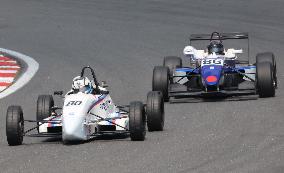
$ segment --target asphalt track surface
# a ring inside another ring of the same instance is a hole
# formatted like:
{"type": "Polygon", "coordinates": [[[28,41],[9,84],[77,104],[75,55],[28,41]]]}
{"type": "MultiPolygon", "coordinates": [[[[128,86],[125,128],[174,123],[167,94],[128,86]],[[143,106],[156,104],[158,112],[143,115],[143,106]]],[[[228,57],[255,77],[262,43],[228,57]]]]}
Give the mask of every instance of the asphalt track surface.
{"type": "Polygon", "coordinates": [[[152,172],[209,173],[282,173],[284,169],[284,95],[282,82],[284,77],[283,61],[284,31],[284,2],[280,0],[213,0],[198,1],[194,0],[145,0],[141,1],[121,0],[96,1],[92,0],[1,0],[0,9],[0,47],[15,50],[33,57],[40,64],[39,71],[29,83],[15,93],[1,100],[0,107],[0,172],[152,172]],[[133,142],[128,139],[101,139],[78,145],[64,146],[60,141],[34,138],[25,138],[22,146],[11,147],[7,145],[5,133],[5,116],[8,105],[18,104],[23,106],[25,119],[35,118],[36,99],[39,94],[47,94],[59,89],[68,90],[73,77],[79,74],[82,66],[89,65],[95,67],[99,80],[106,80],[110,87],[111,95],[116,103],[125,104],[133,100],[145,100],[147,92],[151,89],[152,68],[162,63],[162,57],[166,55],[182,55],[183,46],[187,45],[189,33],[209,33],[213,31],[249,31],[251,36],[251,54],[253,58],[258,51],[274,51],[278,65],[279,88],[274,98],[243,101],[187,103],[166,105],[166,115],[165,131],[161,132],[147,133],[147,139],[143,142],[133,142]]]}

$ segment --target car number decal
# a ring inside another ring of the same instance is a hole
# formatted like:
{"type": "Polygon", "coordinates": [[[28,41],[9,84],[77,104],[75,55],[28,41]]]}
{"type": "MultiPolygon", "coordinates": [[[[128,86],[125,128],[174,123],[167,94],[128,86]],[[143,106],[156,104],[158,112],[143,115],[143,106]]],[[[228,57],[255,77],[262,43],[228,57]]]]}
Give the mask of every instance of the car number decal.
{"type": "Polygon", "coordinates": [[[219,65],[223,66],[224,62],[224,60],[222,59],[204,59],[203,61],[202,59],[201,66],[212,65],[219,65]]]}
{"type": "Polygon", "coordinates": [[[83,102],[81,101],[70,101],[64,106],[76,106],[81,104],[83,102]]]}

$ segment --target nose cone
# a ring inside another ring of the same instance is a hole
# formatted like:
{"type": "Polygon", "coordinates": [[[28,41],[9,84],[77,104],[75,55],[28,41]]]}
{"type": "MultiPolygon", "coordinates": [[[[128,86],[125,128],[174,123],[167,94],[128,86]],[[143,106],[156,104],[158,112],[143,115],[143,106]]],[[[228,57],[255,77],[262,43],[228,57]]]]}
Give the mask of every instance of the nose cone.
{"type": "Polygon", "coordinates": [[[85,132],[84,123],[85,118],[83,116],[79,116],[71,115],[73,116],[68,115],[67,116],[63,116],[62,125],[62,140],[65,141],[75,141],[86,140],[87,138],[87,136],[85,132]]]}
{"type": "Polygon", "coordinates": [[[217,86],[219,84],[219,80],[222,74],[222,66],[219,66],[214,65],[210,66],[206,66],[202,67],[201,72],[203,78],[206,86],[217,86]]]}

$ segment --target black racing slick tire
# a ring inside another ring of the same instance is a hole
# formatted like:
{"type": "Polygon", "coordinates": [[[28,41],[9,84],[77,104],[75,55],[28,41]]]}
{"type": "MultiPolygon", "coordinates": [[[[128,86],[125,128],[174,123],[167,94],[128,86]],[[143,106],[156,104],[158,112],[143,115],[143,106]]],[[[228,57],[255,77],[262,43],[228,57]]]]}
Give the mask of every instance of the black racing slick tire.
{"type": "Polygon", "coordinates": [[[54,101],[52,96],[50,95],[39,95],[37,102],[37,110],[36,117],[37,121],[40,121],[44,119],[49,117],[50,116],[52,112],[52,108],[54,105],[54,101]]]}
{"type": "Polygon", "coordinates": [[[162,92],[158,91],[152,91],[148,93],[147,98],[146,112],[147,116],[147,126],[149,131],[163,131],[164,125],[164,104],[162,92]]]}
{"type": "MultiPolygon", "coordinates": [[[[180,57],[172,56],[167,56],[164,58],[163,65],[164,66],[169,68],[169,72],[170,76],[173,76],[173,71],[174,73],[175,68],[181,68],[182,66],[182,59],[180,57]]],[[[172,84],[172,79],[171,82],[172,84]]]]}
{"type": "Polygon", "coordinates": [[[275,95],[275,89],[273,77],[273,68],[271,63],[269,62],[260,62],[256,64],[256,74],[257,84],[256,82],[257,89],[259,96],[263,98],[268,97],[274,97],[275,95]]]}
{"type": "MultiPolygon", "coordinates": [[[[37,105],[36,120],[38,121],[42,121],[44,119],[49,117],[49,115],[50,117],[52,112],[52,108],[54,105],[54,101],[52,95],[39,95],[37,101],[37,105]]],[[[39,125],[39,122],[36,124],[39,125]]],[[[39,128],[36,129],[39,131],[39,128]]]]}
{"type": "Polygon", "coordinates": [[[146,130],[146,118],[145,114],[144,105],[140,102],[136,101],[130,103],[129,116],[129,127],[130,137],[132,141],[143,141],[145,140],[146,130]]]}
{"type": "Polygon", "coordinates": [[[152,91],[161,91],[163,95],[164,99],[164,101],[168,101],[169,99],[168,93],[169,81],[169,68],[167,67],[159,66],[155,66],[153,71],[152,86],[152,91]]]}
{"type": "Polygon", "coordinates": [[[23,141],[24,129],[24,121],[22,108],[19,106],[9,106],[7,111],[6,118],[6,131],[7,141],[10,146],[12,146],[21,145],[23,141]]]}
{"type": "Polygon", "coordinates": [[[258,53],[256,56],[256,64],[262,62],[267,62],[271,63],[273,70],[273,75],[275,86],[276,88],[277,86],[277,67],[275,57],[273,53],[271,52],[266,52],[262,53],[258,53]]]}

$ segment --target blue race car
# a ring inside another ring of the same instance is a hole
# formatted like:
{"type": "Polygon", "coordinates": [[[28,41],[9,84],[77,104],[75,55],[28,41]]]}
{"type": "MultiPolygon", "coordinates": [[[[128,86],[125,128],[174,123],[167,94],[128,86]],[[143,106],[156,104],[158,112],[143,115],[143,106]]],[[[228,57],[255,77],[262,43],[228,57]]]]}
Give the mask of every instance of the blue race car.
{"type": "Polygon", "coordinates": [[[155,91],[160,91],[163,93],[165,101],[174,100],[184,98],[222,98],[251,95],[259,95],[259,97],[274,97],[277,86],[276,65],[274,54],[270,52],[261,53],[257,54],[255,63],[251,64],[249,60],[249,39],[248,33],[222,33],[214,32],[211,34],[194,34],[190,36],[190,45],[185,47],[184,52],[185,56],[189,58],[190,64],[189,66],[183,66],[181,57],[169,56],[165,57],[164,60],[163,66],[156,66],[153,71],[152,90],[155,91]],[[243,49],[224,49],[223,42],[233,41],[237,39],[246,41],[247,45],[246,49],[248,54],[245,58],[242,55],[244,51],[243,49]],[[199,50],[191,45],[196,41],[210,41],[209,45],[207,45],[207,50],[199,50]]]}

